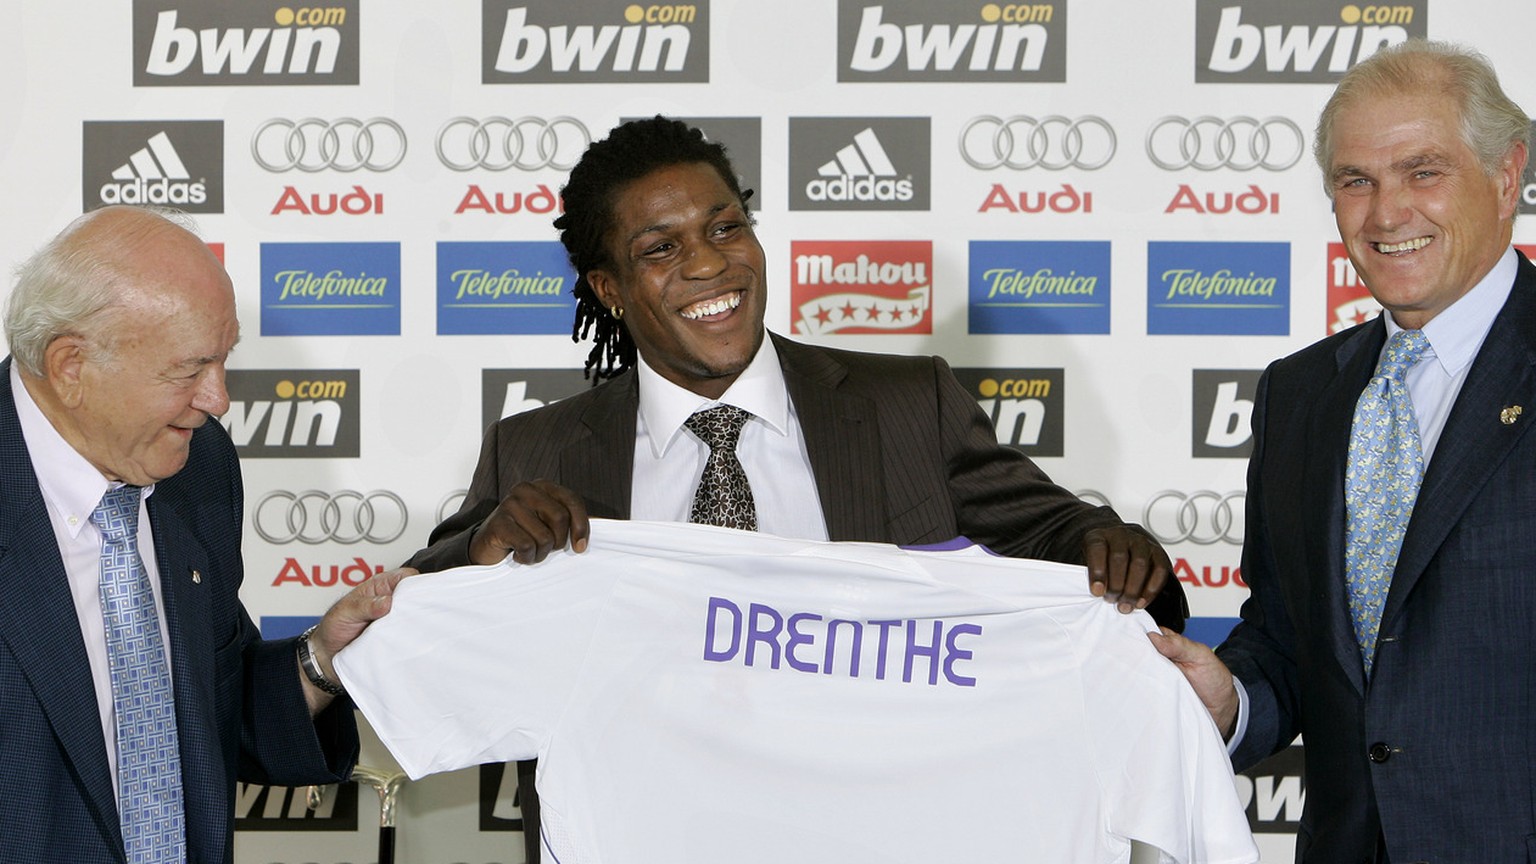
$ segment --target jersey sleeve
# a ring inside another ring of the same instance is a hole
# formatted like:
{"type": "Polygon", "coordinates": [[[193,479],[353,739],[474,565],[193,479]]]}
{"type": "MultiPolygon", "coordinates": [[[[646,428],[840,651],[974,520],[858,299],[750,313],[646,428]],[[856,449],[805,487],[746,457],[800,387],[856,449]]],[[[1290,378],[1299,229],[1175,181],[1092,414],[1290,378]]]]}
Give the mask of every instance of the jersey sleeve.
{"type": "Polygon", "coordinates": [[[1077,631],[1088,636],[1076,641],[1082,667],[1085,720],[1094,740],[1094,764],[1103,788],[1107,835],[1122,841],[1134,840],[1156,847],[1162,854],[1161,861],[1182,864],[1235,864],[1260,860],[1236,789],[1231,765],[1215,725],[1182,674],[1153,647],[1144,632],[1154,626],[1144,613],[1124,617],[1107,604],[1094,602],[1074,611],[1094,620],[1075,624],[1077,631]]]}
{"type": "Polygon", "coordinates": [[[390,613],[375,622],[335,658],[336,669],[351,696],[382,741],[411,778],[486,763],[535,757],[545,747],[577,681],[595,623],[612,585],[612,578],[582,572],[573,552],[557,552],[540,565],[525,566],[508,563],[486,567],[468,567],[410,577],[399,583],[390,613]]]}

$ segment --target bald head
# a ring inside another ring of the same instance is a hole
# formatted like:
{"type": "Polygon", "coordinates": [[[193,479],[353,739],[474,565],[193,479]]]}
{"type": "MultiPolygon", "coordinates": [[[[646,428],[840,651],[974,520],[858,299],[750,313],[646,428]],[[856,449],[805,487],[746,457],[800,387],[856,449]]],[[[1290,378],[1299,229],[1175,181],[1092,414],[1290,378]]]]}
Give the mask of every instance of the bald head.
{"type": "MultiPolygon", "coordinates": [[[[168,302],[219,302],[221,292],[207,279],[195,278],[222,267],[210,249],[172,214],[121,205],[95,210],[76,219],[17,269],[17,280],[7,304],[4,321],[6,339],[16,363],[36,377],[44,374],[43,354],[50,343],[64,334],[85,337],[103,355],[111,355],[121,329],[114,323],[128,307],[146,304],[169,313],[168,302]]],[[[228,289],[228,278],[213,280],[228,289]]]]}
{"type": "Polygon", "coordinates": [[[238,337],[233,288],[220,262],[193,233],[160,213],[129,207],[114,207],[92,212],[76,220],[20,268],[18,282],[6,312],[6,332],[25,387],[60,436],[107,478],[143,486],[170,477],[185,465],[193,432],[228,409],[224,364],[238,337]]]}

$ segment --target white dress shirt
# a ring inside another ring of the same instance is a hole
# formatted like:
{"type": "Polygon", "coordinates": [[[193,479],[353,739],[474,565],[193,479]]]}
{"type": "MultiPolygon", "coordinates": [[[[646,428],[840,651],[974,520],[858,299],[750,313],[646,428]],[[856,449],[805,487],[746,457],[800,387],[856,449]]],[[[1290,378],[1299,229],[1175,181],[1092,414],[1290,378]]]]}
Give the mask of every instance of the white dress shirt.
{"type": "Polygon", "coordinates": [[[638,520],[686,522],[710,448],[682,424],[695,412],[726,403],[752,414],[742,431],[736,452],[750,483],[761,532],[787,537],[825,541],[828,537],[815,480],[798,417],[788,393],[777,353],[766,335],[754,359],[718,400],[712,400],[672,384],[639,358],[637,364],[639,398],[632,482],[631,517],[638,520]]]}
{"type": "MultiPolygon", "coordinates": [[[[122,483],[110,482],[57,432],[25,388],[13,359],[10,375],[13,398],[25,443],[38,481],[69,583],[91,672],[113,784],[117,790],[116,723],[105,631],[99,594],[102,537],[90,518],[106,491],[122,483]]],[[[151,585],[168,660],[169,644],[153,538],[147,514],[147,502],[154,485],[143,488],[138,525],[139,551],[151,585]]]]}

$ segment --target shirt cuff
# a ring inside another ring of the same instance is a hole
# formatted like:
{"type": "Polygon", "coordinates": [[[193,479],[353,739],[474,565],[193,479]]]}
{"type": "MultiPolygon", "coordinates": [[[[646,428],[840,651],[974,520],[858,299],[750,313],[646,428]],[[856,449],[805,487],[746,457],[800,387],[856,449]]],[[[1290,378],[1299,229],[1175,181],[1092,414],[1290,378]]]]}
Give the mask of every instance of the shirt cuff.
{"type": "Polygon", "coordinates": [[[1238,696],[1239,704],[1237,720],[1231,737],[1227,743],[1227,751],[1230,757],[1241,744],[1246,732],[1249,719],[1249,697],[1243,684],[1234,676],[1233,681],[1234,687],[1238,696]]]}

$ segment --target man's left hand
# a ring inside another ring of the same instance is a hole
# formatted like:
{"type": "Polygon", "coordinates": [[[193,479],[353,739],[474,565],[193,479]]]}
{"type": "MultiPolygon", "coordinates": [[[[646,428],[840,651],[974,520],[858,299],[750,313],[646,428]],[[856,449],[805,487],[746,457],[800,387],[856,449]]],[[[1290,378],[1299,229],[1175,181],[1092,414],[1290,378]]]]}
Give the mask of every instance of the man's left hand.
{"type": "Polygon", "coordinates": [[[1110,528],[1098,528],[1088,531],[1084,537],[1084,560],[1088,569],[1091,593],[1117,604],[1117,608],[1123,613],[1146,608],[1166,585],[1172,573],[1172,564],[1168,555],[1156,541],[1133,527],[1123,525],[1110,528]]]}

